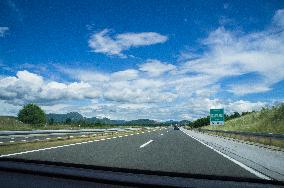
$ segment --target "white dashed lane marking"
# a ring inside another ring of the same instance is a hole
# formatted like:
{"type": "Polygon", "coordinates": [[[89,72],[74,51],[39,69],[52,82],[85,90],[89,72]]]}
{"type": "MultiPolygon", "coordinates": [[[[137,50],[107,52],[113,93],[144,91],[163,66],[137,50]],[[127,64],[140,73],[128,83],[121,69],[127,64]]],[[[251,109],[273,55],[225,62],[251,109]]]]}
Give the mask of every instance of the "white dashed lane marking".
{"type": "Polygon", "coordinates": [[[153,143],[153,140],[149,140],[149,141],[141,145],[140,148],[142,148],[151,143],[152,141],[153,143]]]}

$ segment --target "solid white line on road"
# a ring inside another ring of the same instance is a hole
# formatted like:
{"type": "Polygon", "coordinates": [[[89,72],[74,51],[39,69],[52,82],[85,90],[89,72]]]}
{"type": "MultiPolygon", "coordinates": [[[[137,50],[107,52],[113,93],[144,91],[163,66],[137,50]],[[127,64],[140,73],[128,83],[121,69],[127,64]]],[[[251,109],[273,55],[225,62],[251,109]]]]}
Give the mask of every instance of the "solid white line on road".
{"type": "MultiPolygon", "coordinates": [[[[43,151],[47,150],[60,148],[65,147],[73,146],[78,145],[89,143],[91,143],[91,141],[87,141],[89,142],[81,142],[77,143],[69,144],[58,146],[51,147],[39,149],[27,151],[15,153],[8,154],[2,155],[0,155],[0,159],[2,157],[6,157],[18,155],[29,153],[37,152],[39,151],[43,151]]],[[[99,140],[94,140],[94,142],[101,141],[99,140]]],[[[103,140],[105,139],[100,139],[103,140]]]]}
{"type": "Polygon", "coordinates": [[[226,158],[230,160],[241,167],[245,169],[251,173],[255,175],[260,178],[268,180],[270,180],[272,179],[267,176],[253,169],[238,161],[219,151],[198,139],[191,135],[187,133],[183,130],[181,128],[181,131],[185,133],[187,135],[196,140],[202,144],[213,150],[221,155],[226,158]]]}
{"type": "Polygon", "coordinates": [[[153,140],[149,140],[149,141],[141,145],[140,148],[142,148],[151,143],[152,141],[153,143],[153,140]]]}

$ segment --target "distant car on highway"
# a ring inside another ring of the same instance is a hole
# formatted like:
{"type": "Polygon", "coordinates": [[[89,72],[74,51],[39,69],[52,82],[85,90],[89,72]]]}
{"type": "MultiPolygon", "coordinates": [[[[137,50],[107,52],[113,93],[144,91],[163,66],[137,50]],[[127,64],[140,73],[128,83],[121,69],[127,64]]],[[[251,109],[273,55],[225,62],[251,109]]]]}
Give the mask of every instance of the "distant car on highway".
{"type": "Polygon", "coordinates": [[[179,130],[179,127],[176,125],[174,125],[174,130],[179,130]]]}

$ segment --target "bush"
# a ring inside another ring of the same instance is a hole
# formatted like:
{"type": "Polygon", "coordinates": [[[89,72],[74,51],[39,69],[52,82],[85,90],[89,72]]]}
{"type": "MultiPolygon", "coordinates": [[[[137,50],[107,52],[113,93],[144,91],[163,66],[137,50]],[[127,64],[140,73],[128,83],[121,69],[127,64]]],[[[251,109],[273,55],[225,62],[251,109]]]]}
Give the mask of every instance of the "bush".
{"type": "Polygon", "coordinates": [[[18,115],[18,119],[22,122],[28,124],[37,124],[41,125],[45,123],[46,121],[46,116],[44,112],[40,107],[35,104],[27,104],[19,111],[18,115]]]}

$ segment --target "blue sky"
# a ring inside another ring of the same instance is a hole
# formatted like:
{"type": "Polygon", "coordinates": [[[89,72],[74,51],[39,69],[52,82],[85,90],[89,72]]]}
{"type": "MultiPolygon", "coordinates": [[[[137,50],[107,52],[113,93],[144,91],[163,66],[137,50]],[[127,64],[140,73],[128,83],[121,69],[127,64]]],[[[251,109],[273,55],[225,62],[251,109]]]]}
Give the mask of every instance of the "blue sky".
{"type": "Polygon", "coordinates": [[[255,110],[267,105],[283,102],[284,86],[284,1],[133,1],[69,1],[65,0],[53,1],[21,1],[5,0],[0,2],[0,102],[1,106],[0,113],[4,115],[15,115],[22,105],[31,102],[39,103],[47,112],[63,113],[76,110],[86,116],[108,117],[114,119],[130,119],[147,118],[159,120],[178,119],[193,119],[207,114],[210,108],[223,107],[226,112],[255,110]]]}

